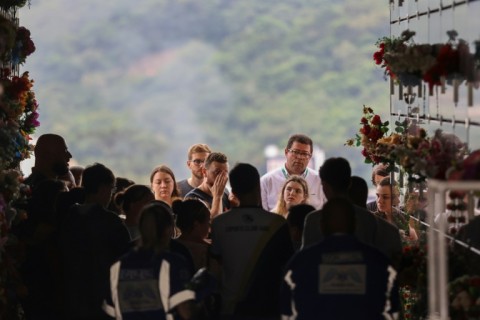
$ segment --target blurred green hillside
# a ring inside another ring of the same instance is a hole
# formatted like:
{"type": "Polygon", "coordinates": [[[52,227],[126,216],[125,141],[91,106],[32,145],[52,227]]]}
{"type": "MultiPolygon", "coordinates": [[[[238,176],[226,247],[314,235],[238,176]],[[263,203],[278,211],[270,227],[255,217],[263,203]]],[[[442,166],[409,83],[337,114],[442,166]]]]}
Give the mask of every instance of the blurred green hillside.
{"type": "Polygon", "coordinates": [[[112,168],[116,175],[128,177],[138,182],[146,182],[152,167],[163,162],[172,167],[179,180],[186,176],[186,152],[191,143],[206,142],[214,149],[228,154],[231,164],[238,161],[251,162],[263,173],[265,169],[264,147],[273,143],[283,148],[289,135],[296,132],[307,133],[329,156],[344,156],[350,160],[355,174],[368,178],[370,167],[364,164],[359,149],[345,147],[343,142],[357,131],[363,103],[369,105],[382,114],[387,114],[389,105],[388,86],[372,59],[376,40],[389,33],[388,4],[375,0],[159,0],[115,1],[33,0],[30,8],[20,10],[20,24],[30,29],[37,48],[22,69],[30,72],[35,81],[34,89],[40,104],[41,126],[37,133],[55,132],[64,136],[77,162],[84,165],[94,162],[101,162],[112,168]]]}

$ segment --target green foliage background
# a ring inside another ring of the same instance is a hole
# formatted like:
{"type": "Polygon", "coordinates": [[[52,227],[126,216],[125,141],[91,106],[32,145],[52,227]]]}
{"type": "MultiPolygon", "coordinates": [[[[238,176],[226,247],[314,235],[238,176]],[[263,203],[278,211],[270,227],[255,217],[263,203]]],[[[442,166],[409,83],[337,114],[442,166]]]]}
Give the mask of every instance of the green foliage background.
{"type": "Polygon", "coordinates": [[[116,174],[146,183],[151,169],[161,162],[172,167],[179,181],[187,175],[186,152],[191,143],[206,142],[214,149],[228,154],[231,164],[240,161],[252,162],[263,173],[265,169],[264,147],[273,143],[283,149],[289,135],[298,131],[310,135],[327,156],[344,156],[351,161],[354,173],[368,179],[371,168],[364,164],[358,148],[346,148],[343,143],[357,131],[363,103],[381,114],[388,114],[389,106],[388,85],[383,79],[382,72],[372,60],[376,40],[389,33],[388,4],[373,0],[167,0],[107,1],[84,0],[36,0],[20,12],[20,23],[31,30],[37,49],[22,69],[30,71],[36,82],[34,89],[40,104],[41,126],[36,133],[56,132],[65,137],[75,159],[80,165],[101,162],[112,168],[116,174]]]}

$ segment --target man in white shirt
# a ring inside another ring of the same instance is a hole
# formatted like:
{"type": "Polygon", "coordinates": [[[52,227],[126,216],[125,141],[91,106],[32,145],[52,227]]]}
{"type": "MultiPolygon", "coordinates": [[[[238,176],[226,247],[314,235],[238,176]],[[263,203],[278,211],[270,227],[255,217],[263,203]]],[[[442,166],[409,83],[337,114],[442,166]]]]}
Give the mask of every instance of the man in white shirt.
{"type": "Polygon", "coordinates": [[[283,185],[290,175],[297,175],[301,176],[307,181],[309,189],[309,203],[317,209],[321,208],[326,200],[318,173],[307,166],[312,156],[313,144],[312,139],[303,134],[295,134],[289,137],[285,151],[286,161],[284,166],[269,172],[261,177],[261,183],[262,205],[265,210],[272,211],[277,201],[283,185]]]}

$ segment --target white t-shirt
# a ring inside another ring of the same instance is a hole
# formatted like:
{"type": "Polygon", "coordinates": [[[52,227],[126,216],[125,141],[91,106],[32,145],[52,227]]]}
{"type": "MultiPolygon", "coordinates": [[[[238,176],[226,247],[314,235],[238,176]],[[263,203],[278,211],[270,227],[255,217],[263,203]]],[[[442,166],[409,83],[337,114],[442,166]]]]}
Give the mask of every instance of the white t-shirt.
{"type": "MultiPolygon", "coordinates": [[[[261,178],[261,185],[262,205],[265,210],[272,211],[277,203],[279,195],[285,182],[290,177],[284,165],[279,168],[264,174],[261,178]]],[[[307,203],[313,206],[317,209],[321,209],[326,200],[318,173],[307,167],[303,174],[301,175],[307,182],[309,190],[309,198],[307,203]]]]}

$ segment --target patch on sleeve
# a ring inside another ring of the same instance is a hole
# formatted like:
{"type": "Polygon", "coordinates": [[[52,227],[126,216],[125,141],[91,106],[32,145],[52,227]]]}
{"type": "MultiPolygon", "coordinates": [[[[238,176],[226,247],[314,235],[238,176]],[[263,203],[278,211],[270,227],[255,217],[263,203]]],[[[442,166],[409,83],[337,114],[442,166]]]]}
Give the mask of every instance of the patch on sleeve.
{"type": "Polygon", "coordinates": [[[319,264],[319,294],[355,294],[362,295],[366,293],[366,265],[362,264],[319,264]]]}

